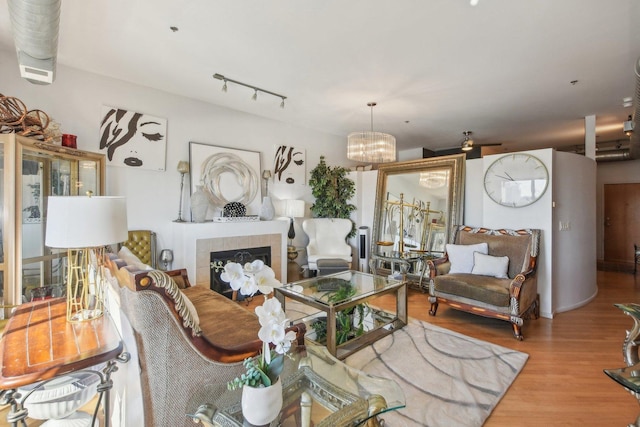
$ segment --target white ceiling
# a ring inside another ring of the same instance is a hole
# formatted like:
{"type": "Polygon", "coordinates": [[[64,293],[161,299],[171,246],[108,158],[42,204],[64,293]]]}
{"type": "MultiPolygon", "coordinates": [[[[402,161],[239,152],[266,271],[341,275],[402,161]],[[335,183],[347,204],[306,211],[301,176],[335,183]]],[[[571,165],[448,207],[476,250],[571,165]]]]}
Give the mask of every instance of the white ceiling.
{"type": "MultiPolygon", "coordinates": [[[[505,151],[582,144],[584,116],[596,114],[598,142],[623,139],[622,123],[633,110],[622,106],[622,98],[633,96],[635,87],[634,63],[640,56],[640,2],[634,0],[482,0],[474,7],[466,0],[289,0],[258,1],[224,0],[114,0],[63,2],[59,36],[58,63],[261,116],[339,135],[370,128],[370,111],[366,104],[375,100],[374,129],[395,135],[400,149],[423,147],[436,150],[460,145],[463,130],[473,130],[476,143],[502,143],[505,151]],[[286,109],[280,109],[280,99],[260,93],[257,102],[251,101],[252,90],[229,83],[228,93],[221,92],[222,82],[211,77],[216,73],[287,96],[286,109]]],[[[14,49],[6,0],[0,0],[0,49],[14,49]]]]}

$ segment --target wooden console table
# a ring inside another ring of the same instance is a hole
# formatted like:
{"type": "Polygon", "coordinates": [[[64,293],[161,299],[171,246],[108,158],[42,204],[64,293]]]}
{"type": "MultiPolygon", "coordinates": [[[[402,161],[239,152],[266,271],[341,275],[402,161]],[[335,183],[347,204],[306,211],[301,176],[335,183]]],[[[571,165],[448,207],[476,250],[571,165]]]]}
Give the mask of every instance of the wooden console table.
{"type": "MultiPolygon", "coordinates": [[[[99,376],[101,381],[97,388],[100,395],[98,406],[103,396],[105,408],[109,408],[109,391],[112,387],[111,373],[117,370],[116,362],[127,362],[130,356],[123,352],[123,344],[120,336],[108,313],[95,320],[78,323],[70,323],[66,321],[66,301],[63,297],[24,304],[18,307],[6,326],[0,345],[0,388],[4,402],[11,404],[11,409],[6,420],[13,426],[24,425],[29,413],[23,405],[29,394],[21,396],[17,389],[33,383],[52,379],[68,373],[87,369],[98,364],[107,363],[102,371],[90,371],[99,376]]],[[[105,425],[109,426],[109,411],[105,410],[105,425]]]]}

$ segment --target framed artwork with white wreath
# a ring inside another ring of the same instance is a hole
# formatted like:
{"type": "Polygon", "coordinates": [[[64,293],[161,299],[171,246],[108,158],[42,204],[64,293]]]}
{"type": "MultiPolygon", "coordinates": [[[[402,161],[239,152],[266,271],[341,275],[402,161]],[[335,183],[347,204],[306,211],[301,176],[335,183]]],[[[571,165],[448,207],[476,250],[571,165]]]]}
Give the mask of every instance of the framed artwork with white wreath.
{"type": "Polygon", "coordinates": [[[256,215],[260,212],[261,200],[261,187],[260,178],[261,164],[259,152],[205,144],[196,142],[189,142],[190,179],[190,194],[194,193],[198,185],[202,185],[212,204],[218,211],[214,216],[220,216],[220,212],[227,203],[234,202],[242,203],[246,208],[246,215],[256,215]]]}

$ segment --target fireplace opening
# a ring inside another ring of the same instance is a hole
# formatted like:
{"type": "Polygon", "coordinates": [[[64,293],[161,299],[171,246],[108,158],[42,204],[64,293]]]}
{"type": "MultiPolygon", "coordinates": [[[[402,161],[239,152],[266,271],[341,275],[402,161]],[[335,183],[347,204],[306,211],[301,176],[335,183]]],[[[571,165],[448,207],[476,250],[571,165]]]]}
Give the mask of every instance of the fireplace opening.
{"type": "MultiPolygon", "coordinates": [[[[230,299],[233,297],[233,291],[228,283],[221,280],[220,276],[227,262],[234,262],[242,264],[256,260],[262,260],[265,265],[271,266],[271,246],[260,247],[211,252],[210,255],[210,289],[214,290],[230,299]]],[[[237,300],[242,300],[246,297],[238,293],[237,300]]]]}

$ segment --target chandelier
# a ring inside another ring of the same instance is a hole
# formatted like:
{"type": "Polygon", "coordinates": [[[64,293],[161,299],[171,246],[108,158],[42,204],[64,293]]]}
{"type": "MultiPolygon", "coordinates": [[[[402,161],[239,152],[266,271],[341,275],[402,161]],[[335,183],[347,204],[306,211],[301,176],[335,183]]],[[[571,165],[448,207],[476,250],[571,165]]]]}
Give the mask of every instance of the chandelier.
{"type": "Polygon", "coordinates": [[[373,131],[373,107],[377,105],[374,101],[366,104],[371,108],[371,131],[352,132],[348,135],[347,158],[351,160],[363,162],[378,163],[394,162],[396,159],[396,141],[395,137],[389,134],[373,131]]]}
{"type": "Polygon", "coordinates": [[[427,188],[433,189],[440,188],[444,187],[447,183],[449,179],[449,173],[446,169],[445,171],[433,171],[421,172],[420,175],[419,184],[427,188]]]}

